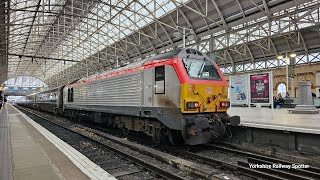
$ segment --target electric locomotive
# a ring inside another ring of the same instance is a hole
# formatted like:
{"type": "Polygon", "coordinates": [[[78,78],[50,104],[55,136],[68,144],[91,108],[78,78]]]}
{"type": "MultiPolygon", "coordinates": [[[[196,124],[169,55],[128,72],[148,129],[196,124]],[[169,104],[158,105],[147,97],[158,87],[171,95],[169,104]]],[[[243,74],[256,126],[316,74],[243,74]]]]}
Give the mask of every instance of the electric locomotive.
{"type": "Polygon", "coordinates": [[[227,125],[237,125],[241,122],[239,116],[228,117],[227,110],[230,105],[228,97],[228,85],[224,77],[217,64],[205,54],[193,49],[179,49],[142,60],[120,68],[106,71],[100,74],[79,80],[62,87],[58,91],[61,98],[55,98],[59,103],[54,107],[59,109],[54,111],[78,120],[89,120],[101,123],[107,126],[121,129],[125,133],[132,131],[140,131],[152,137],[155,142],[159,142],[162,138],[168,138],[172,144],[184,143],[192,145],[207,143],[226,134],[227,125]]]}

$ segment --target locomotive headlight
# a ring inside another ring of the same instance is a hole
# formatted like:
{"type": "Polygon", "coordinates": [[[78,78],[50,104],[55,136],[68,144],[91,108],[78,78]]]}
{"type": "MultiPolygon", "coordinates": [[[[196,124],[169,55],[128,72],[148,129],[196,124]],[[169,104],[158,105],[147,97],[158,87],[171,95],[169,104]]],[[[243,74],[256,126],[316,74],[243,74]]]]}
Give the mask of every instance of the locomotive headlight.
{"type": "Polygon", "coordinates": [[[225,108],[226,108],[230,107],[230,102],[220,102],[220,107],[225,108]]]}
{"type": "Polygon", "coordinates": [[[199,107],[199,103],[197,102],[187,102],[186,104],[186,108],[189,109],[195,109],[199,107]]]}

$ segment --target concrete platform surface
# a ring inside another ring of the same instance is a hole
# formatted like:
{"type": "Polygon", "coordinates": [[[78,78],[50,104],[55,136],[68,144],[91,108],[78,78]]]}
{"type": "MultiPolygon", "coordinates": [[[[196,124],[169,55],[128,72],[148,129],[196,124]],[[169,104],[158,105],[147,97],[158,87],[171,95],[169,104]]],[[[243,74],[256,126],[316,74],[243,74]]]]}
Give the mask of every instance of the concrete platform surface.
{"type": "Polygon", "coordinates": [[[1,159],[0,166],[0,179],[3,180],[44,180],[42,179],[48,180],[73,179],[77,180],[96,179],[116,179],[106,172],[83,155],[48,131],[21,112],[9,104],[7,104],[0,112],[0,155],[1,159]]]}
{"type": "Polygon", "coordinates": [[[9,121],[7,115],[7,110],[4,110],[4,108],[1,108],[0,111],[0,179],[8,180],[12,180],[13,179],[12,174],[12,162],[11,164],[12,158],[11,143],[10,136],[9,121]]]}
{"type": "Polygon", "coordinates": [[[230,116],[236,115],[240,116],[240,124],[243,126],[262,128],[271,129],[284,130],[288,131],[308,133],[315,134],[320,134],[320,114],[294,114],[288,113],[287,109],[284,108],[280,109],[272,109],[263,107],[257,108],[259,107],[231,107],[227,110],[230,116]]]}

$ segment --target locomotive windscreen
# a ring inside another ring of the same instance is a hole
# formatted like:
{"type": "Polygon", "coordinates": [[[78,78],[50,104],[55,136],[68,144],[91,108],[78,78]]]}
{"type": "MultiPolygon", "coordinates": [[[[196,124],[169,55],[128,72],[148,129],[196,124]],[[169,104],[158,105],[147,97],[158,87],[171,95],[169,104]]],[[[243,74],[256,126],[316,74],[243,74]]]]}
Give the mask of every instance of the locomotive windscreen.
{"type": "Polygon", "coordinates": [[[205,59],[199,59],[187,58],[183,58],[183,63],[188,74],[190,78],[202,79],[215,80],[221,80],[220,75],[219,75],[217,70],[213,64],[213,63],[205,59]]]}

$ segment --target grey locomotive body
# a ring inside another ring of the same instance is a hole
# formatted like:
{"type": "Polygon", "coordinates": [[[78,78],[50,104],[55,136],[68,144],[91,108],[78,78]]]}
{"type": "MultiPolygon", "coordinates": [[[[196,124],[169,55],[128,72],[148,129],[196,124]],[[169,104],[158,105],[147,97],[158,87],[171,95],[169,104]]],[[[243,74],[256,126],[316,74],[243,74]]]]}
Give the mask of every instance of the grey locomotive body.
{"type": "Polygon", "coordinates": [[[207,56],[195,50],[189,49],[181,49],[136,62],[124,67],[107,71],[97,76],[92,76],[64,86],[39,93],[35,95],[34,107],[39,109],[61,114],[80,121],[84,120],[98,122],[110,127],[122,129],[125,134],[131,131],[140,131],[152,137],[155,142],[159,142],[163,137],[168,138],[173,144],[184,142],[191,145],[207,143],[214,139],[225,135],[226,126],[230,123],[234,125],[239,124],[239,117],[229,117],[226,112],[229,105],[229,101],[227,97],[227,84],[218,66],[207,56]]]}

